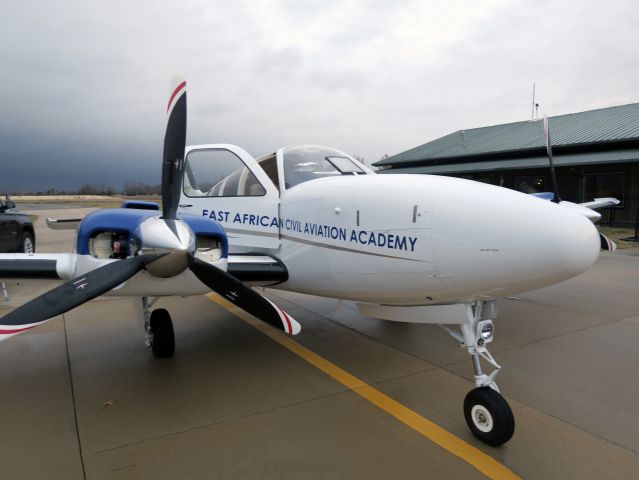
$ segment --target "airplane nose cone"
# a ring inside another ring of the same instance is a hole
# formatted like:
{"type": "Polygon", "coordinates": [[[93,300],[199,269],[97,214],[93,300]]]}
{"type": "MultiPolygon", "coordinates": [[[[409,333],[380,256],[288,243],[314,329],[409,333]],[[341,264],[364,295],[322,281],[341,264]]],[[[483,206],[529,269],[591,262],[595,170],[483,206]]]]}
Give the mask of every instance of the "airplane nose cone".
{"type": "Polygon", "coordinates": [[[504,257],[510,265],[501,264],[503,269],[511,268],[511,287],[517,287],[519,291],[525,291],[550,285],[573,277],[583,272],[595,263],[598,257],[600,244],[597,230],[590,220],[575,212],[556,204],[523,194],[519,194],[516,200],[511,197],[509,206],[501,214],[509,219],[512,226],[509,240],[505,245],[512,254],[504,257]],[[513,206],[518,210],[518,214],[512,211],[513,206]]]}
{"type": "Polygon", "coordinates": [[[585,217],[579,214],[566,209],[558,205],[552,204],[553,209],[556,210],[549,221],[549,229],[548,234],[556,249],[555,255],[549,255],[557,264],[557,269],[569,278],[585,271],[597,261],[600,249],[600,243],[598,231],[592,222],[585,217]]]}
{"type": "Polygon", "coordinates": [[[447,188],[448,192],[455,191],[455,196],[442,192],[434,213],[434,230],[439,233],[434,238],[433,245],[437,266],[451,292],[473,295],[502,296],[541,288],[568,279],[581,273],[595,263],[598,257],[600,244],[598,233],[591,221],[579,214],[559,205],[528,195],[503,188],[455,179],[447,188]]]}

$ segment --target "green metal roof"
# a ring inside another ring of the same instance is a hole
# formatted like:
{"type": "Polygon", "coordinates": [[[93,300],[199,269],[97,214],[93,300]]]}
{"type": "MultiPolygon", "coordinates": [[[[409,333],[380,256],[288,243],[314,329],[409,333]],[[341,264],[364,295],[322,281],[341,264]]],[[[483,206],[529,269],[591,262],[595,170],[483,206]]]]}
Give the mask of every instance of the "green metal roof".
{"type": "MultiPolygon", "coordinates": [[[[426,165],[435,163],[437,160],[457,158],[462,162],[464,157],[483,156],[495,153],[502,155],[510,153],[520,153],[545,147],[542,120],[518,122],[459,131],[377,162],[373,165],[380,166],[388,165],[401,168],[400,164],[418,162],[426,165]]],[[[639,141],[639,103],[624,105],[553,117],[548,118],[553,148],[610,142],[639,141]]]]}
{"type": "MultiPolygon", "coordinates": [[[[380,171],[382,173],[397,174],[408,173],[431,174],[453,174],[473,172],[511,170],[529,168],[548,168],[548,157],[544,155],[513,159],[482,161],[472,161],[460,163],[452,163],[440,165],[429,165],[401,168],[393,168],[380,171]]],[[[554,156],[554,166],[570,166],[594,164],[639,162],[639,148],[631,149],[554,156]]]]}

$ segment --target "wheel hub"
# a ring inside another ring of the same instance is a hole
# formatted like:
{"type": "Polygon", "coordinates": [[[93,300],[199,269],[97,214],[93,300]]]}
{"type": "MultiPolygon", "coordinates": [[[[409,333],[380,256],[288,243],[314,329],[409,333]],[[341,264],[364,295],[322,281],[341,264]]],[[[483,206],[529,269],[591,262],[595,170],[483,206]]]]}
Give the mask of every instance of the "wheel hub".
{"type": "Polygon", "coordinates": [[[493,428],[493,421],[492,416],[488,410],[484,406],[480,405],[474,405],[471,411],[471,417],[476,427],[481,431],[485,433],[490,432],[493,428]]]}
{"type": "Polygon", "coordinates": [[[34,253],[33,244],[30,238],[26,237],[24,241],[24,253],[34,253]]]}

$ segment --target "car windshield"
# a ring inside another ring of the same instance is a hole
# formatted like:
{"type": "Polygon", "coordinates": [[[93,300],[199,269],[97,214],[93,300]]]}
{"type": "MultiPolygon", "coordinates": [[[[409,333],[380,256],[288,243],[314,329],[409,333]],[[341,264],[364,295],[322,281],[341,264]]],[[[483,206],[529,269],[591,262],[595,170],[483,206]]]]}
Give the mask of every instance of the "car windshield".
{"type": "Polygon", "coordinates": [[[291,188],[301,183],[330,176],[366,174],[349,156],[344,153],[334,149],[326,147],[310,146],[300,146],[298,147],[290,147],[284,150],[283,156],[284,176],[286,189],[291,188]]]}

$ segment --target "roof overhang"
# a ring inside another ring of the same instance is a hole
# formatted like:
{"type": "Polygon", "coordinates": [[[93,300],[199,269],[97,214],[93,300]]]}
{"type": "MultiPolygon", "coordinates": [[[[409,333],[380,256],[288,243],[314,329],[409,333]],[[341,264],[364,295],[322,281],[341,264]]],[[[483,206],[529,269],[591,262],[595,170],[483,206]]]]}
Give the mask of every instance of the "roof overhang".
{"type": "MultiPolygon", "coordinates": [[[[396,174],[407,173],[430,174],[455,174],[500,171],[533,168],[548,168],[548,158],[544,156],[533,156],[522,158],[455,163],[442,165],[417,166],[401,168],[398,164],[389,169],[382,170],[383,173],[396,174]]],[[[628,163],[639,162],[639,149],[630,149],[554,156],[553,160],[556,167],[616,163],[628,163]]]]}

